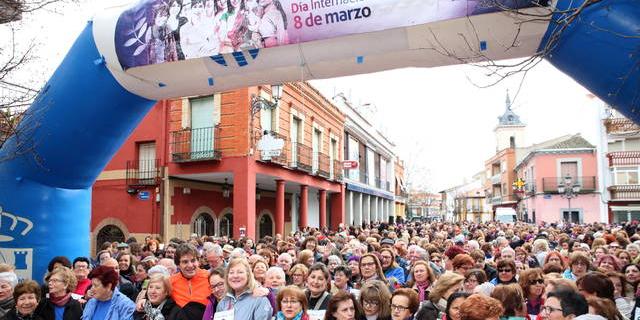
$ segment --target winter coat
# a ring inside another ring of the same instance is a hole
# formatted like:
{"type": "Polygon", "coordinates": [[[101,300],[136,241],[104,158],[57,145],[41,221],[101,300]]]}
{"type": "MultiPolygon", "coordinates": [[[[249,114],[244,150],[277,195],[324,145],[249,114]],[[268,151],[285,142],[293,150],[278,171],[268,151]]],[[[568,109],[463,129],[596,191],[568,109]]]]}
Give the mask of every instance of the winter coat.
{"type": "MultiPolygon", "coordinates": [[[[133,318],[133,313],[135,310],[135,304],[126,296],[119,291],[118,290],[114,290],[111,300],[112,300],[111,304],[104,320],[120,320],[124,319],[127,320],[133,318]]],[[[92,320],[95,310],[98,304],[98,300],[94,298],[88,301],[85,306],[81,320],[92,320]]]]}
{"type": "MultiPolygon", "coordinates": [[[[64,307],[63,320],[80,320],[83,312],[81,304],[77,301],[71,298],[64,307]]],[[[55,320],[55,308],[56,306],[47,299],[40,303],[42,304],[40,313],[43,319],[48,320],[55,320]]]]}
{"type": "MultiPolygon", "coordinates": [[[[167,298],[161,310],[161,314],[164,316],[165,320],[174,320],[178,319],[178,315],[181,311],[180,307],[170,298],[167,298]]],[[[141,311],[135,311],[133,315],[133,320],[147,320],[146,315],[144,311],[140,312],[141,311]]]]}

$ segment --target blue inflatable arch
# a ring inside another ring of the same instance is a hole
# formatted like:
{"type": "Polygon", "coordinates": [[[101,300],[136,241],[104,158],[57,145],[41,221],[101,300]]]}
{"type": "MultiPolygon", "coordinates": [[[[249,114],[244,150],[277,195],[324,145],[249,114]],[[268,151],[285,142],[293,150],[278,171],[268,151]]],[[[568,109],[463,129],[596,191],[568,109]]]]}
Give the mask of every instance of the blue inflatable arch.
{"type": "Polygon", "coordinates": [[[24,134],[10,138],[0,150],[0,159],[10,159],[0,163],[0,262],[14,263],[21,277],[41,279],[51,257],[59,255],[74,257],[89,254],[91,186],[112,156],[158,99],[204,94],[257,84],[325,78],[405,67],[427,67],[461,63],[456,57],[471,57],[478,54],[491,59],[526,57],[544,51],[549,61],[599,97],[635,121],[639,121],[640,11],[637,0],[558,0],[554,9],[527,1],[501,0],[499,4],[519,9],[502,11],[495,7],[482,7],[486,1],[464,0],[403,1],[395,0],[240,0],[244,8],[216,8],[207,0],[190,7],[177,0],[144,0],[126,9],[102,12],[89,23],[28,111],[18,130],[24,134]],[[507,50],[500,44],[511,42],[518,37],[518,45],[507,50]],[[442,55],[443,49],[455,56],[442,55]],[[548,20],[549,11],[557,12],[548,20]]]}

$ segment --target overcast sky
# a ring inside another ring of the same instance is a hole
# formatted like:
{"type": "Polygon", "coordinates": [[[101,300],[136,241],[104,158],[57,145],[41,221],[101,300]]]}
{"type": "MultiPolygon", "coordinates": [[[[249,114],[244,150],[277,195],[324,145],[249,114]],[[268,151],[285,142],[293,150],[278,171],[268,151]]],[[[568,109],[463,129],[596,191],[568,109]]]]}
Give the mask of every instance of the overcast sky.
{"type": "MultiPolygon", "coordinates": [[[[506,90],[510,91],[512,99],[520,84],[520,77],[513,77],[489,88],[481,89],[472,84],[469,78],[480,84],[490,83],[484,76],[484,70],[470,66],[451,66],[442,68],[420,69],[412,68],[373,74],[312,81],[315,86],[329,98],[342,91],[356,105],[368,103],[374,105],[377,110],[376,121],[397,147],[397,153],[401,159],[411,159],[427,170],[420,180],[434,192],[459,184],[484,168],[484,161],[495,153],[495,140],[493,130],[497,124],[497,117],[504,112],[506,90]]],[[[581,133],[594,145],[597,141],[597,102],[588,97],[589,92],[574,81],[547,63],[541,63],[528,73],[513,108],[527,125],[527,143],[535,143],[565,134],[581,133]]],[[[23,45],[32,39],[40,45],[36,47],[36,58],[31,68],[33,86],[41,85],[51,74],[89,19],[102,8],[128,1],[122,0],[93,0],[42,12],[35,16],[26,16],[23,22],[24,28],[19,34],[23,45]]],[[[8,34],[6,25],[0,28],[0,46],[8,34]]]]}

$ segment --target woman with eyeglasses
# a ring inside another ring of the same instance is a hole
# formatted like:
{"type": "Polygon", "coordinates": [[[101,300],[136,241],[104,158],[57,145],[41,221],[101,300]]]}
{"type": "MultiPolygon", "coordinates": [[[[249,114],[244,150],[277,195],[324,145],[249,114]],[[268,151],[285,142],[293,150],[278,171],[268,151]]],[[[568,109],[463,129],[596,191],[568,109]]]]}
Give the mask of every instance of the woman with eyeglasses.
{"type": "Polygon", "coordinates": [[[44,319],[67,320],[80,319],[82,315],[82,308],[80,303],[71,297],[71,295],[77,284],[77,280],[75,274],[69,268],[61,266],[54,269],[46,275],[45,280],[48,285],[48,297],[44,299],[43,307],[41,313],[44,319]]]}
{"type": "Polygon", "coordinates": [[[418,293],[420,302],[422,302],[428,299],[430,289],[433,284],[436,280],[435,275],[433,271],[430,267],[428,262],[421,260],[417,260],[414,264],[410,272],[410,280],[407,282],[406,287],[413,289],[418,293]]]}
{"type": "Polygon", "coordinates": [[[498,276],[490,281],[492,285],[504,284],[517,283],[516,274],[516,265],[513,259],[503,259],[498,261],[497,266],[497,272],[498,276]]]}
{"type": "Polygon", "coordinates": [[[225,271],[221,266],[220,268],[216,268],[209,271],[209,282],[212,294],[208,298],[209,301],[207,305],[203,316],[203,320],[209,320],[213,319],[213,315],[216,309],[218,302],[222,300],[226,294],[226,290],[224,276],[225,271]]]}
{"type": "Polygon", "coordinates": [[[289,273],[291,277],[292,281],[292,285],[298,286],[299,288],[304,289],[309,270],[306,265],[302,264],[296,264],[290,269],[289,273]]]}
{"type": "Polygon", "coordinates": [[[464,274],[465,278],[463,287],[465,292],[473,294],[476,287],[484,283],[488,280],[486,275],[484,271],[480,269],[471,269],[464,274]]]}
{"type": "Polygon", "coordinates": [[[534,268],[523,271],[520,275],[519,283],[526,301],[527,314],[529,314],[531,318],[535,318],[540,313],[540,309],[544,302],[543,298],[545,286],[544,276],[542,270],[539,268],[534,268]]]}
{"type": "Polygon", "coordinates": [[[381,264],[379,260],[376,255],[370,253],[363,255],[360,260],[360,264],[361,280],[360,284],[361,288],[366,282],[373,280],[379,280],[385,282],[389,287],[391,292],[393,290],[389,283],[384,275],[381,264]]]}
{"type": "Polygon", "coordinates": [[[418,294],[414,291],[410,289],[406,288],[402,288],[395,291],[392,296],[391,301],[391,320],[412,320],[414,317],[414,315],[418,310],[420,304],[418,294]]]}
{"type": "Polygon", "coordinates": [[[308,302],[304,291],[296,286],[286,286],[279,291],[276,299],[276,303],[278,311],[276,315],[276,320],[308,320],[309,318],[307,311],[308,302]]]}
{"type": "Polygon", "coordinates": [[[576,281],[575,280],[580,277],[587,273],[591,265],[591,260],[584,254],[579,252],[575,252],[571,254],[569,264],[569,268],[564,272],[562,276],[567,279],[576,281]]]}
{"type": "Polygon", "coordinates": [[[364,315],[360,320],[387,320],[391,319],[390,301],[392,296],[385,284],[380,281],[373,280],[366,283],[360,290],[360,294],[359,301],[361,306],[363,307],[364,315]]]}

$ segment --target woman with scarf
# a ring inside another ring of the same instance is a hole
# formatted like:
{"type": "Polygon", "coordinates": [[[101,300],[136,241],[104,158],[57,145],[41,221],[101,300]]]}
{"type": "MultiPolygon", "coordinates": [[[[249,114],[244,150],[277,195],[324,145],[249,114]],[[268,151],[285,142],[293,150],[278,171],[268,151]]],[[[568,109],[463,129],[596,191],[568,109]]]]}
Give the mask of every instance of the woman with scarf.
{"type": "Polygon", "coordinates": [[[43,301],[41,315],[43,319],[50,320],[79,320],[82,315],[82,308],[80,303],[71,297],[71,293],[75,290],[77,283],[77,279],[73,271],[66,267],[57,267],[45,276],[45,280],[48,290],[48,297],[43,301]]]}
{"type": "Polygon", "coordinates": [[[307,311],[308,303],[305,292],[296,286],[288,286],[281,289],[278,293],[276,303],[278,311],[275,320],[308,320],[309,318],[307,311]]]}
{"type": "Polygon", "coordinates": [[[162,274],[153,274],[148,282],[146,294],[146,300],[143,307],[143,311],[136,311],[133,316],[133,320],[176,320],[180,311],[180,307],[170,298],[171,288],[169,277],[162,274]]]}
{"type": "Polygon", "coordinates": [[[431,286],[436,280],[435,275],[430,267],[428,262],[421,260],[417,260],[414,264],[411,270],[410,275],[410,279],[407,283],[406,287],[414,289],[418,293],[420,302],[427,300],[431,286]]]}
{"type": "Polygon", "coordinates": [[[522,272],[519,279],[519,284],[522,290],[522,293],[526,302],[527,313],[533,320],[540,313],[544,303],[543,297],[545,286],[544,276],[542,270],[539,268],[532,268],[522,272]]]}

